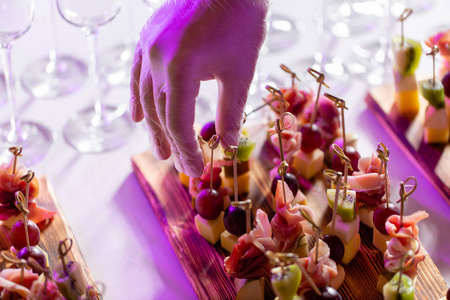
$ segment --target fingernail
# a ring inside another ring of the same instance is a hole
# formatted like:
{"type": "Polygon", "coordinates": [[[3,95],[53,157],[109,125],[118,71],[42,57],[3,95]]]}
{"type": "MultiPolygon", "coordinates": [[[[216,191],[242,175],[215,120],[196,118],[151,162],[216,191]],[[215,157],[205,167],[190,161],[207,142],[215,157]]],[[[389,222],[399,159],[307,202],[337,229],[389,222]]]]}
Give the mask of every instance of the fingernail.
{"type": "Polygon", "coordinates": [[[150,146],[151,144],[150,150],[153,155],[154,156],[160,160],[165,160],[169,158],[171,154],[171,152],[170,147],[166,147],[165,143],[162,143],[162,140],[159,138],[152,138],[152,136],[149,136],[150,146]]]}
{"type": "Polygon", "coordinates": [[[188,155],[187,157],[183,158],[181,158],[183,165],[185,173],[186,174],[191,177],[197,178],[201,176],[204,170],[204,168],[202,156],[200,150],[197,153],[188,155]]]}

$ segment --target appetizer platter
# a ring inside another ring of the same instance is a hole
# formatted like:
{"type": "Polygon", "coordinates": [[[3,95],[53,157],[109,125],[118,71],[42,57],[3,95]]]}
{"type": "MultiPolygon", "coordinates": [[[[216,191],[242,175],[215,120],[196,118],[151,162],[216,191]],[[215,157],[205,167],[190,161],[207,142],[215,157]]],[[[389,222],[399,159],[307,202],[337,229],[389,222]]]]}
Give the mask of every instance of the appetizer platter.
{"type": "MultiPolygon", "coordinates": [[[[189,178],[184,174],[175,172],[171,162],[157,162],[148,152],[132,157],[133,168],[191,283],[201,299],[274,299],[322,299],[326,295],[328,299],[396,299],[400,295],[406,299],[439,299],[447,294],[447,287],[437,268],[421,245],[417,223],[429,216],[423,209],[408,216],[403,215],[405,202],[417,187],[417,179],[410,177],[400,183],[400,209],[393,201],[388,170],[389,150],[381,141],[371,157],[361,157],[356,148],[356,139],[345,129],[345,113],[349,110],[344,99],[325,93],[322,97],[321,88],[327,86],[324,74],[310,68],[307,72],[317,80],[318,88],[315,98],[313,90],[301,90],[296,86],[297,75],[284,65],[280,65],[282,69],[291,75],[292,87],[279,89],[266,85],[269,94],[260,108],[269,105],[273,113],[267,120],[243,128],[238,145],[221,149],[214,122],[205,123],[198,134],[198,142],[203,154],[204,170],[200,178],[189,178]]],[[[243,115],[243,124],[254,111],[243,115]]]]}
{"type": "MultiPolygon", "coordinates": [[[[380,86],[371,88],[365,100],[369,108],[375,115],[386,130],[398,143],[409,156],[420,165],[426,175],[450,205],[450,173],[447,168],[450,163],[450,142],[449,138],[450,128],[450,55],[448,46],[450,42],[450,31],[440,32],[424,41],[416,41],[402,36],[393,38],[394,63],[393,67],[394,79],[394,85],[380,86]],[[428,71],[429,76],[424,78],[416,79],[415,72],[420,62],[428,71]],[[421,42],[425,43],[430,49],[424,58],[421,42]],[[436,62],[436,56],[440,57],[439,66],[436,62]]],[[[412,10],[406,10],[400,18],[402,22],[411,14],[412,10]]]]}
{"type": "Polygon", "coordinates": [[[440,191],[444,199],[450,204],[450,173],[448,169],[450,162],[450,144],[428,144],[423,141],[423,125],[425,117],[426,100],[421,95],[419,98],[420,108],[418,113],[414,119],[410,120],[399,115],[396,109],[395,103],[394,90],[393,86],[379,86],[371,89],[365,100],[368,106],[378,119],[382,125],[392,136],[404,150],[404,152],[414,160],[418,162],[437,189],[440,191]]]}
{"type": "Polygon", "coordinates": [[[2,180],[0,188],[1,199],[0,244],[0,296],[16,299],[104,299],[86,263],[70,227],[58,203],[51,184],[46,176],[34,177],[34,172],[30,170],[27,172],[25,166],[19,163],[22,150],[20,146],[9,148],[14,155],[10,163],[3,164],[0,171],[2,180]],[[22,273],[20,281],[16,275],[22,273]]]}
{"type": "MultiPolygon", "coordinates": [[[[194,290],[200,299],[234,299],[236,295],[236,289],[233,279],[227,276],[223,268],[223,260],[229,254],[219,246],[212,245],[201,236],[195,227],[194,220],[195,213],[192,209],[190,196],[179,180],[176,172],[171,161],[158,161],[148,151],[134,155],[132,159],[132,165],[138,180],[145,193],[179,260],[194,290]]],[[[344,299],[383,299],[376,288],[378,276],[383,267],[382,255],[372,244],[372,231],[362,225],[362,244],[359,252],[353,261],[346,268],[346,277],[343,284],[339,290],[344,299]]],[[[419,266],[419,272],[416,285],[416,299],[439,299],[445,296],[447,289],[445,282],[432,260],[428,256],[419,266]]],[[[268,207],[263,199],[270,194],[269,178],[264,163],[256,159],[252,163],[251,177],[252,181],[249,198],[256,200],[255,207],[268,207]]],[[[318,199],[316,213],[321,210],[323,227],[330,219],[332,214],[328,209],[323,183],[317,179],[306,196],[318,199]]],[[[266,278],[266,295],[273,299],[273,293],[266,278]]]]}

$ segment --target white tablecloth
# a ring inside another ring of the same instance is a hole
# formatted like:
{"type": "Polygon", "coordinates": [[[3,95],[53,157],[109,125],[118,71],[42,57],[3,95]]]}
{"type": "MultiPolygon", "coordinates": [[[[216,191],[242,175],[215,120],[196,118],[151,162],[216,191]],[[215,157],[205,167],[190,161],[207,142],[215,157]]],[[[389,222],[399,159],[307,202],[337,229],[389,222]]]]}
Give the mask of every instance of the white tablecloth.
{"type": "MultiPolygon", "coordinates": [[[[92,87],[87,80],[85,86],[77,93],[51,100],[34,100],[23,92],[17,93],[21,118],[39,122],[51,128],[56,133],[57,138],[46,158],[33,167],[37,174],[46,174],[53,185],[58,199],[95,279],[106,284],[106,299],[194,299],[196,296],[131,169],[131,155],[149,149],[146,131],[142,124],[137,125],[128,143],[122,148],[105,153],[88,155],[79,153],[66,143],[62,135],[62,129],[72,113],[92,104],[92,87]]],[[[450,207],[427,180],[420,168],[409,156],[405,156],[368,109],[364,101],[368,89],[364,81],[354,79],[348,92],[339,96],[347,100],[349,111],[347,115],[347,130],[355,133],[359,136],[358,149],[362,156],[370,156],[379,141],[383,142],[391,152],[389,166],[393,195],[397,194],[399,182],[412,175],[420,181],[417,190],[406,205],[407,214],[419,209],[425,209],[431,216],[420,224],[420,234],[422,242],[448,283],[450,283],[450,240],[446,229],[450,227],[450,207]]],[[[277,75],[285,77],[278,69],[280,63],[291,65],[300,58],[310,56],[317,45],[313,19],[316,5],[306,1],[278,0],[271,5],[274,12],[285,14],[298,22],[299,28],[304,30],[294,47],[261,58],[261,67],[274,70],[277,75]]],[[[17,78],[25,71],[28,63],[47,54],[50,48],[49,4],[54,5],[54,1],[38,0],[35,20],[29,32],[15,42],[12,54],[13,71],[17,78]]],[[[141,0],[126,0],[123,10],[115,20],[100,29],[99,44],[100,50],[105,50],[122,41],[129,34],[136,36],[150,13],[141,0]],[[128,25],[125,14],[131,8],[133,16],[133,24],[128,25]]],[[[404,28],[407,34],[422,38],[433,28],[447,21],[450,11],[447,3],[441,0],[429,11],[414,14],[404,28]]],[[[60,52],[78,57],[84,61],[88,60],[87,44],[81,30],[67,23],[57,14],[57,31],[60,52]]],[[[351,57],[350,46],[356,42],[374,40],[376,33],[357,37],[337,40],[332,50],[346,58],[351,57]]],[[[104,96],[105,102],[116,104],[127,103],[129,98],[129,87],[111,87],[104,96]]],[[[206,98],[216,99],[216,90],[213,83],[204,84],[201,92],[206,98]]],[[[431,60],[423,56],[420,69],[425,73],[431,73],[431,60]]],[[[1,107],[0,121],[6,121],[9,115],[6,107],[1,107]]],[[[395,32],[399,32],[400,26],[396,23],[395,32]]]]}

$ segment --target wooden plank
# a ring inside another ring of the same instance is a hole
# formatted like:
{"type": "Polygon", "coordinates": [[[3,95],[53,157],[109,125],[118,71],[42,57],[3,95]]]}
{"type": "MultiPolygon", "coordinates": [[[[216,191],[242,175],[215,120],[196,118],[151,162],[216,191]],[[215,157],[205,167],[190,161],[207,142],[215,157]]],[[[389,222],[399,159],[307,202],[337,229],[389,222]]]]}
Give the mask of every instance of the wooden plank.
{"type": "Polygon", "coordinates": [[[450,204],[450,172],[448,167],[450,164],[450,144],[443,145],[439,144],[427,144],[423,142],[423,127],[425,116],[425,110],[428,103],[423,97],[419,96],[420,108],[418,115],[412,120],[399,116],[395,105],[394,90],[392,86],[380,86],[371,89],[365,100],[368,105],[387,132],[397,141],[403,152],[410,156],[424,171],[424,175],[428,177],[430,182],[440,193],[446,201],[450,204]]]}
{"type": "MultiPolygon", "coordinates": [[[[188,191],[179,182],[177,173],[171,161],[159,161],[153,158],[149,152],[133,155],[132,160],[133,168],[138,180],[141,185],[183,268],[196,293],[200,299],[234,299],[236,293],[232,278],[227,277],[223,269],[223,260],[228,254],[219,245],[211,245],[202,238],[195,228],[194,219],[195,214],[191,206],[188,191]]],[[[380,271],[383,267],[382,255],[372,244],[372,230],[362,224],[360,232],[362,240],[362,244],[359,252],[353,261],[345,267],[346,275],[345,281],[339,290],[344,299],[383,299],[376,289],[376,285],[380,271]]],[[[251,180],[249,197],[252,201],[255,208],[262,207],[268,214],[269,218],[273,215],[267,203],[273,200],[270,190],[270,184],[268,171],[272,166],[269,159],[256,159],[251,161],[251,180]]],[[[432,260],[428,256],[425,261],[419,264],[419,275],[415,286],[416,290],[416,299],[438,299],[445,296],[447,289],[446,284],[432,260]]],[[[315,220],[323,227],[331,220],[331,211],[327,203],[324,184],[320,177],[313,181],[306,195],[308,199],[308,205],[314,209],[317,215],[315,220]]],[[[271,148],[264,145],[261,150],[260,158],[270,156],[271,148]]],[[[266,297],[273,300],[273,293],[268,280],[266,280],[266,297]]],[[[311,237],[309,244],[313,242],[311,237]]]]}
{"type": "MultiPolygon", "coordinates": [[[[46,225],[41,231],[41,238],[38,246],[48,253],[49,260],[49,264],[51,268],[55,265],[59,257],[58,250],[59,241],[69,238],[73,239],[73,244],[71,250],[66,257],[70,260],[80,262],[84,272],[86,281],[89,286],[96,287],[96,283],[82,254],[78,245],[75,237],[59,205],[52,186],[47,177],[43,176],[38,178],[40,186],[39,196],[35,199],[38,205],[52,211],[56,211],[57,212],[49,224],[46,225]]],[[[10,232],[1,224],[0,245],[1,250],[8,249],[11,247],[8,236],[10,232]]],[[[102,291],[97,288],[97,290],[102,291]]]]}

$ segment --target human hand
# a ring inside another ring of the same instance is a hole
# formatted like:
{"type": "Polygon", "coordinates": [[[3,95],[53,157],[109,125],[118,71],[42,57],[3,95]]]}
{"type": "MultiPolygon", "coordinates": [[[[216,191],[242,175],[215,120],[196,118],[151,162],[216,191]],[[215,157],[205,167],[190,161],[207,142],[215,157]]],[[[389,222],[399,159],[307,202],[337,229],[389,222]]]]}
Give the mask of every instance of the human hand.
{"type": "Polygon", "coordinates": [[[176,169],[192,177],[200,177],[203,171],[203,160],[194,129],[195,103],[200,87],[200,81],[217,79],[219,95],[216,118],[216,131],[221,140],[221,145],[225,148],[231,145],[238,145],[240,129],[249,87],[253,78],[258,54],[266,33],[265,18],[268,8],[268,0],[167,0],[147,22],[141,32],[139,41],[136,47],[131,78],[131,93],[130,108],[133,120],[138,123],[145,118],[149,131],[149,138],[153,147],[151,152],[160,159],[168,159],[173,152],[176,169]]]}

